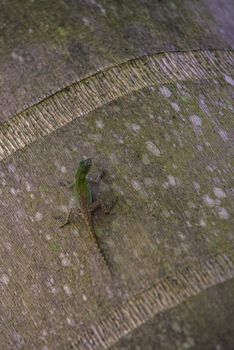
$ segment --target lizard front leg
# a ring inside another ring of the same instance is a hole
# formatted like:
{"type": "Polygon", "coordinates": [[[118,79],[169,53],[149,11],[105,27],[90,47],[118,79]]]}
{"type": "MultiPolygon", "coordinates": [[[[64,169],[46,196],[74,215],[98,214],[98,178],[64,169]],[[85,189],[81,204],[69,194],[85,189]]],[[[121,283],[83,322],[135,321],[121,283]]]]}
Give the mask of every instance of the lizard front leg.
{"type": "Polygon", "coordinates": [[[102,201],[104,200],[99,199],[93,202],[89,207],[90,212],[92,212],[98,208],[101,208],[102,210],[105,214],[109,214],[112,209],[113,209],[116,204],[118,200],[118,198],[116,198],[112,203],[110,207],[106,207],[108,206],[102,201]]]}
{"type": "Polygon", "coordinates": [[[89,207],[90,212],[92,212],[98,208],[100,207],[106,215],[107,214],[111,211],[110,210],[103,201],[99,199],[99,200],[94,201],[89,207]]]}
{"type": "Polygon", "coordinates": [[[105,175],[105,171],[103,170],[101,170],[98,174],[96,178],[97,179],[88,179],[89,184],[94,185],[98,185],[101,181],[101,180],[105,175]]]}

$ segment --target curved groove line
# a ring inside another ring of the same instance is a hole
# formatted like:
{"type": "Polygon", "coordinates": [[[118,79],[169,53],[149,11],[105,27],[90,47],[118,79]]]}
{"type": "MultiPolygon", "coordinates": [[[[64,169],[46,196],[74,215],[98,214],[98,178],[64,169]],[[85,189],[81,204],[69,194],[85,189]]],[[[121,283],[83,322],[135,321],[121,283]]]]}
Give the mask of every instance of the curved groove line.
{"type": "Polygon", "coordinates": [[[230,74],[234,61],[234,52],[230,51],[193,51],[187,52],[167,53],[148,56],[126,62],[95,74],[86,79],[74,84],[69,87],[69,91],[65,89],[61,91],[20,113],[8,121],[0,125],[0,161],[18,150],[64,126],[75,118],[83,116],[96,109],[120,97],[141,89],[147,86],[180,81],[190,80],[194,81],[201,80],[208,80],[216,78],[223,78],[223,74],[230,74]]]}
{"type": "Polygon", "coordinates": [[[187,267],[174,273],[174,274],[159,280],[150,288],[134,296],[127,301],[117,306],[105,317],[97,321],[79,336],[76,342],[69,343],[64,345],[63,349],[90,350],[102,350],[107,349],[118,341],[124,336],[138,327],[159,313],[172,308],[184,301],[189,297],[194,296],[203,291],[219,283],[222,283],[234,277],[234,247],[226,252],[209,258],[190,267],[187,267]]]}

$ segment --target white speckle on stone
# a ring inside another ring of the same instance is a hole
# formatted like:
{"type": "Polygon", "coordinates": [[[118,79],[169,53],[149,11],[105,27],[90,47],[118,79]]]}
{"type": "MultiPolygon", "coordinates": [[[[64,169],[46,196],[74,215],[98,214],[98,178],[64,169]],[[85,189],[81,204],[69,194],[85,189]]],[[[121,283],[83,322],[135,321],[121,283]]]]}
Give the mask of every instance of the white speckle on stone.
{"type": "Polygon", "coordinates": [[[42,336],[45,337],[49,334],[48,333],[44,328],[42,331],[42,336]]]}
{"type": "Polygon", "coordinates": [[[154,182],[151,178],[147,177],[144,179],[144,182],[145,186],[150,187],[152,187],[154,183],[154,182]]]}
{"type": "Polygon", "coordinates": [[[0,278],[0,286],[1,284],[6,286],[6,284],[7,286],[10,280],[8,276],[9,275],[3,274],[0,278]]]}
{"type": "Polygon", "coordinates": [[[72,293],[70,287],[68,285],[64,285],[63,288],[66,294],[70,296],[72,295],[72,293]]]}
{"type": "Polygon", "coordinates": [[[46,234],[45,236],[47,241],[48,239],[48,241],[52,239],[50,238],[52,238],[50,234],[46,234]]]}
{"type": "Polygon", "coordinates": [[[190,221],[186,221],[186,223],[188,227],[192,227],[192,223],[191,225],[190,221]]]}
{"type": "Polygon", "coordinates": [[[15,173],[16,169],[14,165],[13,164],[9,164],[8,167],[8,171],[12,173],[15,173]]]}
{"type": "Polygon", "coordinates": [[[230,76],[226,75],[224,75],[225,81],[232,86],[234,86],[234,81],[230,76]]]}
{"type": "Polygon", "coordinates": [[[63,174],[67,173],[67,170],[65,166],[61,166],[60,170],[63,174]]]}
{"type": "Polygon", "coordinates": [[[200,145],[197,145],[196,147],[199,152],[203,152],[203,148],[204,149],[202,145],[198,144],[200,145]]]}
{"type": "Polygon", "coordinates": [[[148,150],[157,157],[159,157],[161,153],[160,152],[160,151],[156,145],[152,142],[151,141],[147,141],[146,144],[148,150]]]}
{"type": "Polygon", "coordinates": [[[189,337],[187,338],[186,339],[186,343],[185,341],[182,345],[183,350],[188,350],[192,348],[194,348],[195,343],[193,338],[189,337]]]}
{"type": "Polygon", "coordinates": [[[50,276],[48,279],[48,283],[51,285],[53,285],[54,284],[54,280],[53,276],[50,276]]]}
{"type": "Polygon", "coordinates": [[[171,107],[177,112],[181,111],[180,110],[180,109],[179,105],[175,102],[171,102],[171,107]]]}
{"type": "Polygon", "coordinates": [[[77,206],[76,205],[77,202],[74,196],[70,198],[72,199],[69,200],[69,208],[73,208],[77,206]]]}
{"type": "Polygon", "coordinates": [[[68,325],[74,327],[76,324],[74,320],[75,319],[72,319],[68,317],[66,319],[68,325]]]}
{"type": "Polygon", "coordinates": [[[225,208],[219,207],[217,210],[218,214],[221,219],[223,219],[227,220],[229,218],[229,214],[227,210],[225,208]]]}
{"type": "Polygon", "coordinates": [[[74,233],[72,234],[79,235],[80,235],[80,232],[77,228],[72,231],[74,233]]]}
{"type": "Polygon", "coordinates": [[[173,176],[172,175],[168,175],[167,178],[168,178],[168,182],[170,186],[176,186],[178,183],[177,179],[173,176]]]}
{"type": "Polygon", "coordinates": [[[111,153],[110,156],[110,160],[114,163],[118,164],[119,162],[119,160],[116,154],[115,153],[111,153]]]}
{"type": "Polygon", "coordinates": [[[20,177],[18,173],[16,173],[15,175],[15,179],[19,184],[20,180],[20,177]]]}
{"type": "Polygon", "coordinates": [[[11,54],[11,57],[15,60],[17,60],[21,65],[24,61],[24,58],[22,56],[17,54],[17,53],[13,51],[11,54]]]}
{"type": "Polygon", "coordinates": [[[197,115],[193,115],[189,117],[190,120],[194,127],[201,127],[202,123],[202,119],[198,116],[197,115]]]}
{"type": "Polygon", "coordinates": [[[56,287],[52,286],[51,289],[52,294],[57,294],[58,293],[58,289],[56,287]]]}
{"type": "Polygon", "coordinates": [[[164,187],[162,188],[168,189],[169,188],[169,184],[166,180],[166,182],[164,182],[162,186],[164,187]]]}
{"type": "Polygon", "coordinates": [[[181,328],[178,322],[177,323],[176,321],[172,323],[172,329],[176,332],[181,332],[181,328]]]}
{"type": "Polygon", "coordinates": [[[215,172],[214,171],[213,167],[208,165],[207,167],[206,165],[206,169],[211,172],[215,172]]]}
{"type": "Polygon", "coordinates": [[[91,136],[90,134],[90,138],[94,141],[97,142],[101,142],[103,137],[102,136],[101,134],[92,134],[91,136]]]}
{"type": "Polygon", "coordinates": [[[188,206],[191,210],[192,209],[196,208],[196,206],[194,202],[190,201],[188,201],[188,206]]]}
{"type": "Polygon", "coordinates": [[[36,212],[35,217],[36,221],[41,221],[43,217],[43,214],[39,212],[36,212]]]}
{"type": "Polygon", "coordinates": [[[210,116],[211,115],[209,110],[203,98],[201,98],[199,102],[199,105],[202,111],[208,115],[210,116]]]}
{"type": "Polygon", "coordinates": [[[215,200],[210,197],[209,195],[205,195],[203,198],[204,203],[208,206],[213,207],[215,204],[215,200]]]}
{"type": "Polygon", "coordinates": [[[61,260],[63,266],[70,266],[71,264],[70,259],[67,257],[62,257],[61,260]]]}
{"type": "Polygon", "coordinates": [[[86,302],[87,301],[87,297],[84,293],[82,296],[82,299],[86,302]]]}
{"type": "Polygon", "coordinates": [[[96,5],[99,9],[102,15],[105,16],[106,16],[106,10],[101,3],[99,3],[93,0],[94,1],[90,1],[95,4],[96,4],[96,5]]]}
{"type": "Polygon", "coordinates": [[[181,83],[178,83],[177,81],[176,86],[179,91],[180,89],[181,91],[182,87],[181,83]]]}
{"type": "Polygon", "coordinates": [[[59,161],[57,160],[56,161],[55,159],[54,164],[59,170],[60,166],[59,161]]]}
{"type": "Polygon", "coordinates": [[[166,209],[163,209],[162,214],[165,215],[163,216],[167,218],[171,215],[170,214],[166,209]]]}
{"type": "Polygon", "coordinates": [[[9,251],[12,249],[12,244],[10,242],[6,241],[4,243],[5,248],[9,251]]]}
{"type": "Polygon", "coordinates": [[[27,192],[31,192],[31,186],[29,182],[26,182],[25,186],[26,184],[26,190],[27,192]]]}
{"type": "Polygon", "coordinates": [[[205,221],[202,219],[199,220],[199,224],[201,227],[205,227],[206,225],[205,221]]]}
{"type": "Polygon", "coordinates": [[[5,179],[2,180],[2,185],[5,186],[6,186],[7,183],[5,179]]]}
{"type": "Polygon", "coordinates": [[[216,187],[214,187],[213,190],[214,193],[217,198],[222,199],[226,197],[226,193],[220,188],[216,187]]]}
{"type": "Polygon", "coordinates": [[[124,144],[125,143],[123,139],[122,138],[118,138],[119,145],[120,144],[124,144]]]}
{"type": "MultiPolygon", "coordinates": [[[[63,205],[60,205],[59,208],[62,212],[66,213],[68,210],[67,206],[63,205]]],[[[69,206],[70,208],[70,204],[69,202],[69,206]]]]}
{"type": "Polygon", "coordinates": [[[90,24],[90,22],[88,18],[86,17],[82,17],[82,20],[85,25],[85,26],[89,26],[90,24]]]}
{"type": "Polygon", "coordinates": [[[0,171],[0,175],[1,179],[3,177],[5,177],[5,176],[4,172],[0,171]]]}
{"type": "Polygon", "coordinates": [[[131,129],[136,132],[138,132],[141,128],[141,126],[137,124],[133,124],[135,123],[131,124],[131,129]]]}
{"type": "Polygon", "coordinates": [[[164,97],[168,98],[173,94],[171,92],[167,87],[163,86],[162,87],[161,86],[159,90],[160,92],[164,97]]]}
{"type": "Polygon", "coordinates": [[[224,130],[220,129],[219,128],[218,133],[225,143],[226,142],[227,142],[229,138],[227,132],[224,130]]]}
{"type": "Polygon", "coordinates": [[[102,120],[96,120],[96,125],[99,129],[103,129],[104,128],[104,124],[102,120]]]}
{"type": "Polygon", "coordinates": [[[137,181],[135,180],[134,179],[131,183],[134,189],[138,191],[141,191],[142,189],[141,184],[137,181]]]}
{"type": "Polygon", "coordinates": [[[14,188],[10,188],[10,192],[13,196],[17,196],[18,190],[17,190],[14,188]]]}
{"type": "Polygon", "coordinates": [[[132,181],[131,182],[131,183],[134,189],[140,193],[140,195],[144,197],[145,198],[149,197],[148,196],[146,192],[142,189],[142,186],[138,181],[134,180],[132,181]]]}
{"type": "Polygon", "coordinates": [[[168,181],[166,181],[163,185],[164,188],[167,189],[171,186],[172,187],[179,186],[180,183],[178,179],[172,175],[168,175],[168,177],[167,175],[168,181]]]}
{"type": "Polygon", "coordinates": [[[143,154],[142,156],[142,160],[143,164],[148,165],[150,164],[150,162],[148,154],[143,154]]]}

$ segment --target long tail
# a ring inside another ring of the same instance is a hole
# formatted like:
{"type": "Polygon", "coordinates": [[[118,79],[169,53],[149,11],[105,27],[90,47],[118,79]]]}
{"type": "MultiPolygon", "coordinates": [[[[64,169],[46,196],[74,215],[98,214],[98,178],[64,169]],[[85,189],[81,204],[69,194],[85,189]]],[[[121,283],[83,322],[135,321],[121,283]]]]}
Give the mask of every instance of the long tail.
{"type": "MultiPolygon", "coordinates": [[[[93,271],[95,276],[95,280],[96,280],[100,273],[101,269],[100,263],[98,263],[97,258],[97,254],[98,252],[98,257],[101,258],[101,262],[102,261],[106,271],[105,275],[108,276],[108,280],[110,280],[112,276],[111,277],[111,272],[108,261],[107,260],[97,240],[96,234],[95,234],[92,222],[91,223],[91,224],[87,222],[88,230],[90,235],[92,239],[91,245],[89,248],[89,252],[91,257],[90,261],[92,266],[91,267],[93,271]]],[[[103,275],[102,277],[101,275],[101,281],[102,279],[103,275]]],[[[100,280],[99,283],[101,282],[100,280]]]]}
{"type": "Polygon", "coordinates": [[[108,262],[103,251],[100,246],[97,240],[97,238],[93,228],[93,226],[91,227],[89,227],[89,231],[91,236],[92,236],[93,242],[95,245],[96,250],[98,251],[100,255],[103,262],[108,270],[110,271],[109,263],[108,262]]]}

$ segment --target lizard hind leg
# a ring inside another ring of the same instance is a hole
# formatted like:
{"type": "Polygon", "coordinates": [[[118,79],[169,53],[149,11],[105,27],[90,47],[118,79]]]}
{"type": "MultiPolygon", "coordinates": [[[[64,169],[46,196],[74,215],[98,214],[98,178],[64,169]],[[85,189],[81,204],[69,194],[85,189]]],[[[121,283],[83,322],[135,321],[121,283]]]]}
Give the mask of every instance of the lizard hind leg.
{"type": "Polygon", "coordinates": [[[107,214],[111,211],[110,210],[103,201],[99,199],[99,200],[94,201],[89,207],[90,212],[92,212],[98,208],[101,208],[104,213],[107,214]]]}
{"type": "Polygon", "coordinates": [[[81,214],[79,210],[78,209],[78,213],[76,208],[71,208],[68,214],[66,222],[60,226],[58,227],[61,228],[62,228],[68,225],[73,222],[76,215],[80,215],[81,214]]]}

